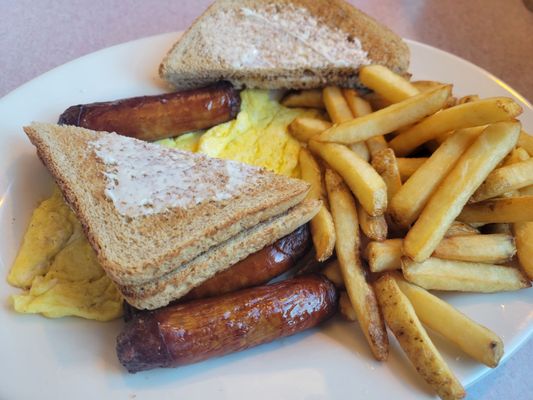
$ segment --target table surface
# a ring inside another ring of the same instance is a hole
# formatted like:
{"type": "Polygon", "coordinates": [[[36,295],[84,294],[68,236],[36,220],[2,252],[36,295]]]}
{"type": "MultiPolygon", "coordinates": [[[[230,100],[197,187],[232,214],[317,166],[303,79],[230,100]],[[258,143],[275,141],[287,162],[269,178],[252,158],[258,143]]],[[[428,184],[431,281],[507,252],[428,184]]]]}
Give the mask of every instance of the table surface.
{"type": "MultiPolygon", "coordinates": [[[[164,32],[184,30],[209,4],[211,0],[0,0],[0,97],[42,73],[78,57],[112,45],[164,32]]],[[[355,5],[388,26],[401,36],[429,44],[455,54],[480,66],[507,82],[529,100],[533,99],[533,12],[528,11],[521,0],[351,0],[355,5]]],[[[533,365],[533,338],[494,372],[468,388],[468,399],[530,399],[533,395],[530,383],[530,369],[533,365]]]]}

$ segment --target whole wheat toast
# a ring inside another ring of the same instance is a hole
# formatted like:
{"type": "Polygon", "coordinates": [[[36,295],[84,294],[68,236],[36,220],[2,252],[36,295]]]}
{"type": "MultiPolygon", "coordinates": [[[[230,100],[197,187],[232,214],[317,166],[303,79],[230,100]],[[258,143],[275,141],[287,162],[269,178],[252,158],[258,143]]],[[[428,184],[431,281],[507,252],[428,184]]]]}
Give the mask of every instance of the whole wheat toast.
{"type": "Polygon", "coordinates": [[[263,169],[242,164],[177,150],[106,132],[97,132],[77,127],[35,123],[24,129],[31,141],[36,146],[38,155],[53,175],[65,198],[76,214],[106,273],[119,285],[134,285],[153,280],[175,269],[216,245],[259,223],[284,212],[304,199],[308,191],[308,185],[302,181],[274,174],[263,169]],[[152,173],[142,177],[144,168],[152,173]],[[131,168],[137,175],[128,176],[131,168]],[[172,176],[171,183],[164,179],[172,176]]]}
{"type": "Polygon", "coordinates": [[[139,309],[154,309],[165,306],[174,300],[182,297],[195,287],[220,272],[232,266],[249,255],[273,243],[282,237],[292,232],[312,218],[319,210],[321,202],[317,200],[305,200],[284,213],[274,217],[240,233],[221,244],[212,248],[189,262],[170,272],[150,282],[140,285],[118,286],[128,303],[139,309]]]}
{"type": "Polygon", "coordinates": [[[167,54],[159,68],[160,76],[177,88],[194,88],[220,80],[228,80],[237,87],[276,89],[302,89],[334,85],[346,87],[359,87],[357,72],[361,65],[373,63],[384,65],[398,73],[405,73],[409,63],[409,51],[407,45],[393,32],[343,0],[217,0],[195,21],[167,54]]]}

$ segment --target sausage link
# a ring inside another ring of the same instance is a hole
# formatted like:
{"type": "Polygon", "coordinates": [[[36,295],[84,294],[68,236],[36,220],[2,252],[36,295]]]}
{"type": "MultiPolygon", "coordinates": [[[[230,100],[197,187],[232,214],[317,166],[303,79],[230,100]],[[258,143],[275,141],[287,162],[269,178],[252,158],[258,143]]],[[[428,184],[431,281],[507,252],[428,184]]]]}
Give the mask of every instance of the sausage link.
{"type": "Polygon", "coordinates": [[[239,92],[230,84],[226,82],[222,82],[203,88],[151,96],[136,97],[107,102],[102,102],[73,106],[64,111],[59,118],[58,124],[74,125],[98,131],[110,131],[143,140],[152,141],[175,136],[187,132],[208,128],[235,118],[240,108],[240,99],[239,92]]]}
{"type": "Polygon", "coordinates": [[[130,373],[161,367],[174,367],[197,362],[238,351],[294,334],[317,325],[333,315],[337,306],[337,293],[333,284],[325,278],[315,275],[308,275],[270,285],[256,287],[216,297],[177,304],[145,313],[140,313],[134,316],[117,338],[117,354],[119,360],[130,373]]]}

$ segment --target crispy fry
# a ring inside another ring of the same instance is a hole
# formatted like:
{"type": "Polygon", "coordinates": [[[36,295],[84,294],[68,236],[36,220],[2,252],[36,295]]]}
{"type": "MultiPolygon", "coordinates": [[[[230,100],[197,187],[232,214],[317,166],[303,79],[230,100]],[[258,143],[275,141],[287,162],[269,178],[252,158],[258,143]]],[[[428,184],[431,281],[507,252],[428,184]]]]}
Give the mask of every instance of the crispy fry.
{"type": "Polygon", "coordinates": [[[381,242],[373,241],[368,244],[365,253],[365,258],[367,259],[369,266],[371,272],[380,272],[399,269],[401,268],[402,246],[402,239],[389,239],[381,242]]]}
{"type": "Polygon", "coordinates": [[[528,134],[524,131],[521,131],[518,141],[517,145],[523,148],[528,152],[531,157],[533,157],[533,136],[528,134]]]}
{"type": "Polygon", "coordinates": [[[479,262],[491,264],[501,264],[511,260],[516,252],[515,242],[513,236],[506,234],[486,234],[480,235],[457,236],[443,239],[435,250],[432,256],[438,258],[462,261],[479,262]]]}
{"type": "Polygon", "coordinates": [[[298,140],[302,142],[307,142],[313,137],[318,135],[333,125],[329,122],[315,118],[303,117],[296,117],[291,123],[288,128],[290,133],[298,140]]]}
{"type": "Polygon", "coordinates": [[[464,389],[444,360],[430,339],[417,316],[408,298],[402,293],[395,280],[390,275],[383,275],[375,284],[376,292],[386,323],[396,337],[402,348],[418,372],[428,384],[432,387],[442,399],[460,399],[465,397],[464,389]]]}
{"type": "Polygon", "coordinates": [[[388,229],[387,223],[384,215],[376,216],[370,216],[359,203],[357,206],[358,216],[360,227],[362,231],[369,239],[381,241],[386,239],[387,235],[388,229]]]}
{"type": "Polygon", "coordinates": [[[530,280],[533,280],[533,222],[518,222],[513,225],[513,228],[515,236],[519,262],[523,270],[530,280]]]}
{"type": "Polygon", "coordinates": [[[420,166],[424,164],[424,163],[428,158],[423,157],[417,158],[403,158],[397,157],[396,159],[400,175],[402,182],[405,182],[420,166]]]}
{"type": "Polygon", "coordinates": [[[507,223],[533,221],[533,196],[523,196],[519,197],[503,198],[489,200],[465,206],[458,217],[458,220],[469,223],[471,222],[482,223],[507,223]]]}
{"type": "Polygon", "coordinates": [[[353,120],[354,116],[347,103],[340,88],[332,86],[329,86],[323,89],[323,98],[324,104],[329,115],[333,123],[337,124],[353,120]]]}
{"type": "Polygon", "coordinates": [[[316,257],[317,261],[323,261],[329,258],[333,252],[335,244],[335,229],[333,225],[333,221],[331,215],[326,206],[326,192],[324,183],[322,177],[322,172],[319,165],[309,151],[305,149],[301,149],[299,157],[299,161],[301,170],[301,178],[305,181],[309,183],[311,187],[307,196],[308,199],[320,199],[323,203],[317,215],[311,220],[310,225],[312,238],[315,249],[316,257]]]}
{"type": "MultiPolygon", "coordinates": [[[[404,253],[416,261],[422,261],[428,258],[433,252],[449,227],[459,214],[472,194],[494,168],[515,145],[518,137],[520,125],[518,122],[503,122],[493,124],[486,128],[460,158],[454,167],[429,200],[416,222],[408,233],[404,241],[404,253]]],[[[469,222],[470,220],[458,218],[461,222],[469,222]]]]}
{"type": "Polygon", "coordinates": [[[348,296],[347,292],[343,291],[340,293],[339,300],[339,311],[342,317],[346,320],[352,322],[356,322],[357,320],[357,316],[348,296]]]}
{"type": "Polygon", "coordinates": [[[442,108],[451,92],[451,86],[441,86],[385,108],[362,117],[336,125],[324,132],[319,136],[319,140],[325,142],[352,143],[366,140],[372,137],[386,134],[414,123],[425,117],[434,113],[442,108]]]}
{"type": "Polygon", "coordinates": [[[451,136],[433,153],[429,159],[410,176],[392,199],[389,206],[389,210],[394,221],[402,227],[406,228],[410,226],[418,217],[431,196],[449,173],[462,155],[481,132],[475,130],[459,130],[451,136]]]}
{"type": "Polygon", "coordinates": [[[402,184],[396,158],[392,149],[386,148],[376,153],[372,159],[372,165],[377,172],[378,172],[385,182],[387,186],[387,196],[389,204],[391,200],[401,188],[402,184]]]}
{"type": "Polygon", "coordinates": [[[381,65],[369,65],[361,68],[359,72],[359,78],[362,84],[376,92],[384,98],[392,103],[397,103],[415,95],[419,94],[419,90],[406,79],[390,70],[386,67],[381,65]]]}
{"type": "MultiPolygon", "coordinates": [[[[511,120],[522,112],[521,107],[510,98],[498,97],[463,104],[444,110],[425,119],[417,125],[395,137],[389,144],[394,150],[397,156],[405,156],[409,154],[419,146],[428,141],[436,138],[440,135],[453,130],[483,125],[498,122],[511,120]]],[[[329,130],[320,135],[326,134],[329,130]]]]}
{"type": "Polygon", "coordinates": [[[387,188],[385,183],[376,171],[365,161],[359,157],[352,151],[343,145],[331,143],[321,143],[314,140],[309,140],[309,149],[323,159],[336,171],[341,175],[368,214],[375,216],[382,215],[385,211],[387,207],[387,188]]]}
{"type": "Polygon", "coordinates": [[[318,89],[313,89],[311,90],[305,90],[297,92],[290,93],[286,96],[285,96],[281,102],[281,104],[287,107],[296,107],[315,108],[324,109],[324,104],[322,96],[322,90],[318,89]]]}
{"type": "Polygon", "coordinates": [[[481,292],[486,293],[516,290],[532,286],[519,269],[498,265],[431,258],[419,263],[411,260],[406,257],[402,257],[402,269],[404,277],[409,281],[429,290],[440,290],[474,292],[481,292]]]}
{"type": "Polygon", "coordinates": [[[340,268],[338,261],[336,259],[329,262],[328,263],[321,272],[325,276],[338,288],[343,288],[345,287],[340,268]]]}
{"type": "Polygon", "coordinates": [[[342,89],[343,95],[353,115],[353,116],[357,118],[371,113],[372,109],[370,105],[367,101],[360,97],[354,89],[342,89]]]}
{"type": "Polygon", "coordinates": [[[472,235],[476,235],[480,233],[479,230],[474,227],[468,224],[458,221],[454,221],[450,227],[447,231],[444,236],[445,238],[450,237],[459,236],[472,235]]]}
{"type": "Polygon", "coordinates": [[[364,272],[359,253],[360,240],[356,207],[355,202],[350,192],[340,176],[327,168],[325,176],[326,185],[337,236],[335,248],[346,289],[360,325],[375,357],[379,360],[386,360],[388,355],[388,339],[384,324],[373,289],[366,281],[364,272]]]}
{"type": "Polygon", "coordinates": [[[528,186],[533,184],[533,158],[530,158],[529,160],[518,162],[496,169],[489,175],[485,181],[476,191],[470,200],[472,202],[477,202],[496,197],[508,192],[528,186]]]}
{"type": "Polygon", "coordinates": [[[449,304],[420,287],[407,282],[398,274],[393,275],[400,289],[408,298],[421,322],[455,344],[463,351],[476,360],[492,368],[496,367],[504,352],[503,341],[494,332],[472,320],[449,304]]]}

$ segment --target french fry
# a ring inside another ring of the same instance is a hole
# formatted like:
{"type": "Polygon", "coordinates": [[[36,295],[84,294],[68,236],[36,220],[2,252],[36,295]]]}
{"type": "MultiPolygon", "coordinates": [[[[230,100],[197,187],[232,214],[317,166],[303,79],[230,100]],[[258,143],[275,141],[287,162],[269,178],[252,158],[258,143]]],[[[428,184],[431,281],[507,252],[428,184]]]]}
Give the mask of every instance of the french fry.
{"type": "MultiPolygon", "coordinates": [[[[448,228],[460,213],[463,207],[474,192],[494,168],[516,144],[521,126],[518,122],[502,122],[490,125],[478,136],[474,142],[459,159],[454,167],[433,194],[414,225],[409,231],[404,241],[404,254],[416,261],[423,261],[431,255],[443,237],[448,228]]],[[[465,223],[470,221],[463,218],[457,218],[465,223]]]]}
{"type": "Polygon", "coordinates": [[[329,262],[320,273],[325,276],[338,288],[343,288],[345,287],[338,261],[339,260],[334,260],[329,262]]]}
{"type": "Polygon", "coordinates": [[[375,273],[399,269],[401,268],[402,246],[402,239],[391,239],[383,241],[373,241],[368,244],[366,248],[365,255],[369,265],[370,271],[375,273]]]}
{"type": "Polygon", "coordinates": [[[347,147],[343,145],[331,143],[321,143],[314,140],[310,140],[308,145],[310,150],[324,160],[338,173],[342,176],[367,213],[373,216],[378,216],[383,214],[387,207],[387,188],[385,183],[381,177],[367,162],[363,160],[347,147]]]}
{"type": "Polygon", "coordinates": [[[463,104],[479,100],[481,98],[477,95],[467,95],[462,97],[457,100],[457,104],[463,104]]]}
{"type": "Polygon", "coordinates": [[[333,123],[337,124],[353,120],[354,116],[347,103],[340,88],[332,86],[329,86],[323,89],[323,98],[324,104],[329,115],[333,123]]]}
{"type": "Polygon", "coordinates": [[[352,322],[356,322],[357,320],[357,316],[348,296],[347,292],[343,291],[342,291],[339,296],[339,311],[342,317],[346,320],[352,322]]]}
{"type": "Polygon", "coordinates": [[[370,158],[373,159],[373,158],[376,154],[377,153],[382,150],[388,148],[387,142],[386,141],[383,135],[381,135],[366,140],[366,144],[370,154],[370,158]]]}
{"type": "Polygon", "coordinates": [[[290,134],[295,137],[299,141],[307,143],[310,139],[318,135],[332,126],[332,123],[322,120],[316,118],[302,117],[297,117],[288,126],[290,134]]]}
{"type": "Polygon", "coordinates": [[[533,196],[533,185],[529,185],[531,186],[528,186],[519,190],[520,197],[521,196],[533,196]]]}
{"type": "Polygon", "coordinates": [[[404,158],[396,157],[398,168],[402,182],[405,182],[420,166],[424,164],[424,163],[428,158],[423,157],[417,158],[404,158]]]}
{"type": "Polygon", "coordinates": [[[381,65],[369,65],[361,68],[359,72],[359,78],[362,84],[376,92],[384,98],[392,103],[397,103],[415,95],[419,94],[419,90],[406,79],[390,70],[386,67],[381,65]]]}
{"type": "Polygon", "coordinates": [[[476,360],[492,368],[497,366],[504,352],[503,341],[494,332],[472,320],[449,304],[420,287],[407,282],[398,273],[393,275],[400,289],[408,298],[421,322],[456,345],[464,352],[476,360]]]}
{"type": "Polygon", "coordinates": [[[438,290],[488,293],[506,291],[512,291],[532,286],[529,281],[518,268],[490,264],[430,258],[422,262],[415,262],[406,257],[402,257],[402,269],[405,279],[428,290],[438,290]]]}
{"type": "Polygon", "coordinates": [[[392,199],[389,206],[390,213],[394,221],[400,226],[406,228],[410,226],[419,216],[431,196],[449,173],[459,159],[480,133],[475,129],[473,130],[459,130],[452,135],[430,156],[428,160],[411,175],[392,199]]]}
{"type": "Polygon", "coordinates": [[[342,123],[336,125],[324,132],[319,136],[318,140],[323,142],[354,143],[366,140],[372,137],[386,134],[419,121],[423,118],[434,113],[442,108],[451,92],[451,85],[438,87],[420,94],[367,115],[342,123]]]}
{"type": "Polygon", "coordinates": [[[518,222],[513,225],[513,228],[515,236],[519,262],[523,270],[530,280],[533,280],[533,222],[518,222]]]}
{"type": "Polygon", "coordinates": [[[501,167],[510,165],[523,161],[530,159],[529,153],[524,149],[520,147],[516,147],[518,148],[513,149],[509,155],[502,161],[501,166],[501,167]]]}
{"type": "Polygon", "coordinates": [[[372,109],[370,105],[367,101],[360,97],[354,89],[342,89],[343,95],[353,115],[353,116],[357,118],[371,113],[372,109]]]}
{"type": "Polygon", "coordinates": [[[425,80],[420,80],[418,81],[412,81],[411,84],[412,85],[420,92],[424,92],[437,87],[445,84],[440,82],[435,81],[425,80]]]}
{"type": "MultiPolygon", "coordinates": [[[[389,146],[394,149],[395,153],[398,157],[406,156],[422,144],[446,132],[464,128],[472,127],[504,121],[509,121],[521,113],[522,109],[512,98],[496,97],[467,103],[446,109],[427,118],[413,127],[397,136],[389,142],[389,146]]],[[[335,128],[331,128],[323,133],[320,137],[321,138],[335,128]]]]}
{"type": "Polygon", "coordinates": [[[518,146],[519,146],[523,148],[528,152],[531,157],[533,157],[533,136],[523,131],[521,131],[518,141],[518,146]]]}
{"type": "Polygon", "coordinates": [[[335,230],[331,215],[326,206],[326,192],[324,183],[322,177],[322,172],[319,165],[309,151],[301,148],[299,156],[299,162],[301,170],[301,178],[310,184],[310,189],[307,196],[308,199],[318,199],[322,200],[322,205],[319,211],[310,222],[310,228],[317,261],[323,261],[331,257],[335,244],[335,230]]]}
{"type": "Polygon", "coordinates": [[[381,241],[386,239],[388,231],[387,223],[384,215],[376,216],[370,216],[359,203],[357,206],[358,216],[360,227],[362,231],[369,239],[381,241]]]}
{"type": "Polygon", "coordinates": [[[402,185],[400,174],[394,153],[392,149],[386,148],[376,153],[372,159],[372,165],[385,182],[387,186],[387,193],[388,203],[397,194],[402,185]]]}
{"type": "Polygon", "coordinates": [[[457,218],[461,221],[469,223],[473,222],[480,223],[511,223],[518,222],[533,221],[533,196],[520,196],[522,197],[499,198],[485,201],[465,206],[457,218]]]}
{"type": "Polygon", "coordinates": [[[420,375],[437,393],[443,399],[462,399],[465,395],[464,389],[444,360],[432,342],[416,314],[408,298],[403,294],[395,280],[390,275],[384,275],[375,282],[376,293],[387,325],[394,334],[405,353],[420,375]]]}
{"type": "Polygon", "coordinates": [[[314,108],[323,109],[324,105],[322,95],[322,90],[318,89],[311,90],[304,90],[297,92],[290,93],[282,99],[281,104],[287,107],[295,107],[314,108]]]}
{"type": "Polygon", "coordinates": [[[432,256],[438,258],[462,261],[479,262],[491,264],[501,264],[511,260],[516,252],[515,242],[513,236],[506,234],[484,234],[480,235],[457,236],[443,239],[436,248],[432,256]]]}
{"type": "Polygon", "coordinates": [[[450,237],[459,236],[472,235],[476,235],[480,233],[479,230],[472,226],[468,224],[458,221],[454,221],[447,231],[444,236],[445,238],[450,237]]]}
{"type": "Polygon", "coordinates": [[[373,289],[366,281],[364,272],[359,253],[360,240],[356,207],[355,201],[346,185],[338,174],[327,168],[325,176],[326,186],[337,236],[335,248],[341,271],[347,292],[362,330],[376,359],[381,360],[386,360],[388,356],[388,337],[373,289]]]}
{"type": "Polygon", "coordinates": [[[485,181],[476,191],[470,199],[471,202],[477,202],[496,197],[508,192],[528,186],[533,185],[533,157],[528,160],[514,163],[503,167],[498,168],[491,172],[485,181]]]}
{"type": "Polygon", "coordinates": [[[359,142],[357,143],[349,144],[348,147],[363,160],[368,162],[370,159],[370,154],[367,147],[366,142],[359,142]]]}

